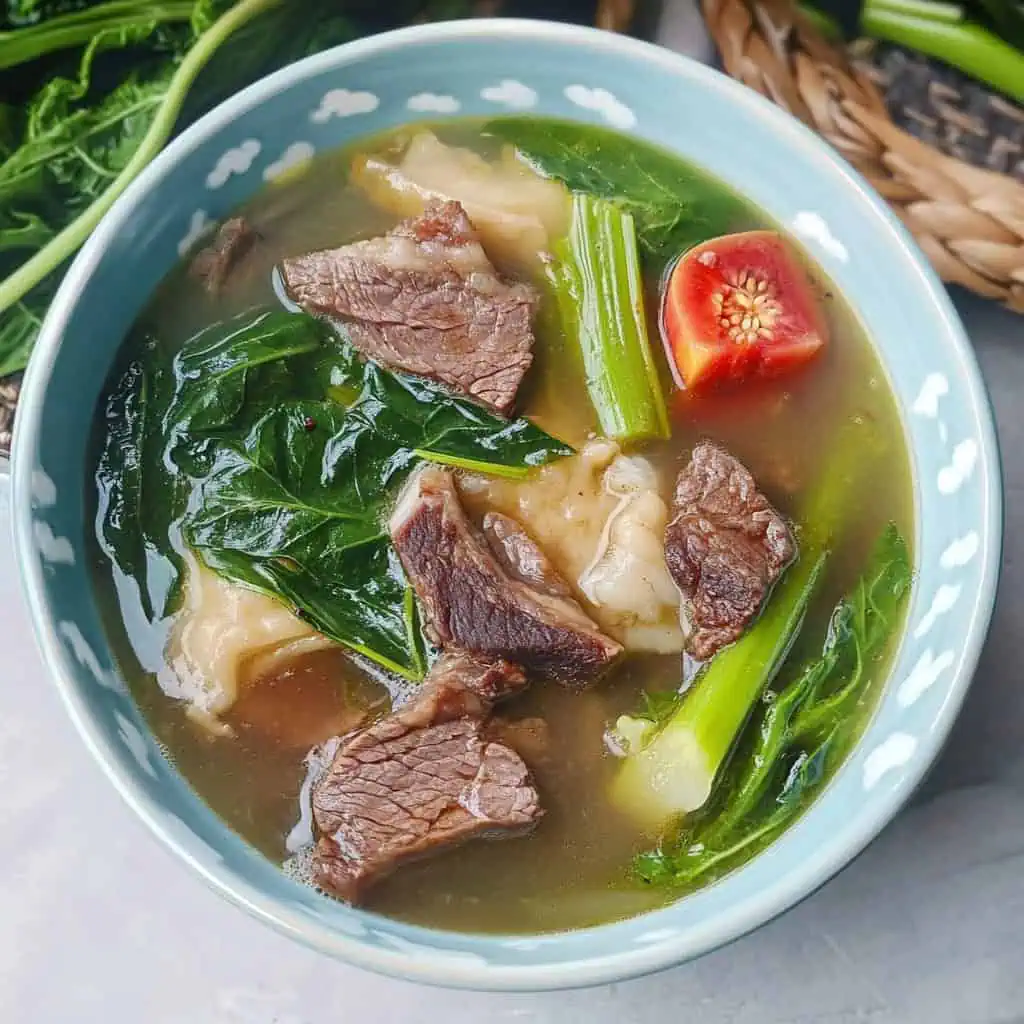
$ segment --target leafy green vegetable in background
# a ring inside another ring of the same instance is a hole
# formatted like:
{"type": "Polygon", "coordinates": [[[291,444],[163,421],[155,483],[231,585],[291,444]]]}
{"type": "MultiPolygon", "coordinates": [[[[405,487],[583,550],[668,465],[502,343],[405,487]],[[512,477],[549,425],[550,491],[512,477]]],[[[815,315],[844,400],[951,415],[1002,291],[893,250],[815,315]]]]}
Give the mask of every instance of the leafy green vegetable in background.
{"type": "Polygon", "coordinates": [[[296,608],[323,633],[404,675],[417,679],[423,672],[421,643],[409,591],[382,520],[398,486],[419,459],[431,459],[517,477],[572,450],[525,420],[505,421],[427,381],[387,371],[359,359],[351,345],[322,322],[303,314],[256,310],[201,331],[166,365],[154,344],[150,361],[127,367],[106,410],[106,438],[97,473],[100,535],[108,555],[137,583],[148,616],[165,614],[177,591],[165,585],[168,563],[178,564],[181,536],[218,573],[260,590],[296,608]]]}
{"type": "Polygon", "coordinates": [[[698,174],[686,175],[677,159],[648,146],[634,146],[628,138],[597,126],[511,116],[490,120],[484,128],[489,135],[511,144],[540,172],[563,182],[571,191],[591,194],[617,203],[634,218],[638,240],[648,256],[663,262],[708,237],[741,227],[747,217],[741,200],[727,196],[719,185],[710,189],[698,174]]]}
{"type": "Polygon", "coordinates": [[[694,823],[685,826],[675,840],[638,857],[634,867],[640,877],[651,884],[686,887],[730,869],[745,851],[759,847],[783,830],[815,796],[817,786],[851,739],[856,717],[853,709],[864,698],[882,656],[899,629],[904,604],[913,579],[908,549],[897,528],[891,524],[879,540],[868,568],[858,584],[835,608],[820,655],[803,665],[782,688],[767,692],[716,792],[716,799],[694,823]]]}
{"type": "Polygon", "coordinates": [[[62,12],[60,16],[11,31],[0,31],[0,70],[24,64],[39,57],[59,51],[88,45],[98,36],[112,34],[130,36],[140,29],[146,34],[158,25],[179,22],[187,23],[191,20],[195,6],[194,0],[165,0],[161,2],[133,0],[109,0],[98,5],[71,12],[62,12]]]}
{"type": "Polygon", "coordinates": [[[289,3],[281,0],[41,0],[9,0],[0,17],[0,171],[0,377],[25,366],[39,326],[65,266],[121,192],[177,130],[238,89],[266,73],[299,58],[364,34],[420,17],[453,16],[467,12],[465,0],[401,0],[382,9],[363,0],[346,3],[344,16],[334,0],[289,3]]]}

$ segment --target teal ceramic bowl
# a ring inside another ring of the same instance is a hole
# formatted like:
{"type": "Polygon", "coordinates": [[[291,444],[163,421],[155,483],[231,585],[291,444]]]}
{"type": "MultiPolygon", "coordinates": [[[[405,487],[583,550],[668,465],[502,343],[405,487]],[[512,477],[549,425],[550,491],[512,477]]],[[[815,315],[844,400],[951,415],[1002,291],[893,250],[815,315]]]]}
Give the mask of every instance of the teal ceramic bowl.
{"type": "Polygon", "coordinates": [[[517,21],[479,21],[409,29],[343,46],[285,69],[234,97],[175,140],[123,195],[81,251],[52,305],[22,395],[13,460],[16,540],[25,589],[45,660],[80,734],[120,793],[159,838],[214,888],[256,916],[310,946],[364,967],[410,979],[486,990],[573,987],[635,976],[688,960],[757,927],[812,892],[860,852],[909,797],[940,749],[963,700],[990,620],[1000,559],[1001,501],[998,456],[988,401],[967,339],[943,288],[885,204],[823,143],[773,105],[713,70],[642,43],[580,28],[517,21]],[[344,906],[294,882],[226,828],[190,790],[158,750],[116,667],[95,606],[86,545],[86,443],[101,388],[119,344],[154,289],[206,223],[223,217],[296,159],[405,122],[448,115],[492,115],[512,109],[610,125],[680,153],[747,195],[802,240],[856,309],[877,346],[900,402],[915,476],[917,576],[907,630],[880,706],[860,744],[812,809],[770,848],[728,878],[666,909],[603,927],[536,937],[487,937],[416,928],[344,906]]]}

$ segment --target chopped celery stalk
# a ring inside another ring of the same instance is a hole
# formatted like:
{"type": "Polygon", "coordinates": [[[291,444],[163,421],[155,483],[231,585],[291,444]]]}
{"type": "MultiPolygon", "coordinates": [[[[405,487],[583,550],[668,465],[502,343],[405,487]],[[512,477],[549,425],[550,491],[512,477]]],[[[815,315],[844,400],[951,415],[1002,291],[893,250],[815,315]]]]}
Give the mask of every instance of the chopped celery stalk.
{"type": "Polygon", "coordinates": [[[669,437],[669,427],[665,401],[648,338],[640,263],[633,217],[610,202],[587,194],[575,194],[568,237],[555,248],[558,262],[551,275],[563,328],[569,337],[577,336],[583,360],[588,389],[604,436],[625,441],[669,437]]]}
{"type": "Polygon", "coordinates": [[[639,749],[631,749],[613,783],[612,795],[615,802],[639,821],[656,826],[674,815],[696,811],[706,803],[719,771],[759,696],[778,670],[798,632],[811,597],[821,577],[827,554],[808,551],[791,567],[776,588],[764,613],[746,634],[716,657],[664,727],[639,749]]]}

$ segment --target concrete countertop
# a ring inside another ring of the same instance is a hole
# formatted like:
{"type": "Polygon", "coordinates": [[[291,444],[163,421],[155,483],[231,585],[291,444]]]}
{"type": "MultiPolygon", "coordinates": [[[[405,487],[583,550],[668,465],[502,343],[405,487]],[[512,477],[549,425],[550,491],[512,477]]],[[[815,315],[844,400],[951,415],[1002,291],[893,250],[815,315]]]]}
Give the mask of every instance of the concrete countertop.
{"type": "MultiPolygon", "coordinates": [[[[1007,510],[1004,574],[993,629],[967,704],[941,761],[913,803],[852,866],[805,903],[753,935],[690,965],[640,981],[557,995],[489,995],[448,992],[387,980],[327,960],[284,939],[221,901],[157,844],[104,780],[67,721],[34,647],[11,548],[8,481],[0,477],[0,715],[0,1021],[51,1024],[356,1024],[519,1022],[525,1024],[657,1024],[686,1021],[719,1024],[1011,1024],[1024,1021],[1024,703],[1018,642],[1024,617],[1024,536],[1016,537],[1024,478],[1024,319],[960,293],[956,297],[994,397],[1004,461],[1007,510]]],[[[682,2],[664,13],[660,37],[702,55],[693,12],[682,2]]]]}

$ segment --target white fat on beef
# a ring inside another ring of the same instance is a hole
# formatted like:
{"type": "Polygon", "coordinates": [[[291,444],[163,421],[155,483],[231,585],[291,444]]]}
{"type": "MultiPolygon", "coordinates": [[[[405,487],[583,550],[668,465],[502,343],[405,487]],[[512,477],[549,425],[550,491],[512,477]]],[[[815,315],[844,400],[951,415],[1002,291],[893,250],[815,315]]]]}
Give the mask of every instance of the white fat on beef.
{"type": "Polygon", "coordinates": [[[516,519],[539,545],[561,575],[573,585],[574,594],[601,629],[633,652],[675,653],[683,651],[684,641],[679,593],[672,580],[664,560],[664,533],[670,511],[660,493],[658,475],[649,460],[623,454],[617,443],[601,439],[589,442],[574,456],[551,463],[523,482],[466,474],[459,483],[466,505],[477,515],[493,509],[516,519]]]}
{"type": "Polygon", "coordinates": [[[380,156],[357,156],[352,169],[352,179],[378,206],[405,218],[419,215],[429,201],[439,199],[459,201],[482,238],[485,247],[495,255],[529,264],[549,248],[551,240],[562,236],[568,227],[569,197],[564,185],[541,176],[516,157],[513,147],[505,147],[497,160],[489,161],[471,150],[442,144],[429,130],[413,135],[400,158],[393,160],[380,156]]]}
{"type": "Polygon", "coordinates": [[[281,603],[254,590],[223,579],[190,557],[186,574],[184,603],[172,626],[167,646],[166,666],[159,681],[167,694],[187,702],[190,717],[217,733],[230,733],[229,727],[219,718],[232,707],[242,687],[279,672],[285,665],[306,652],[333,646],[333,642],[320,634],[281,603]]]}

